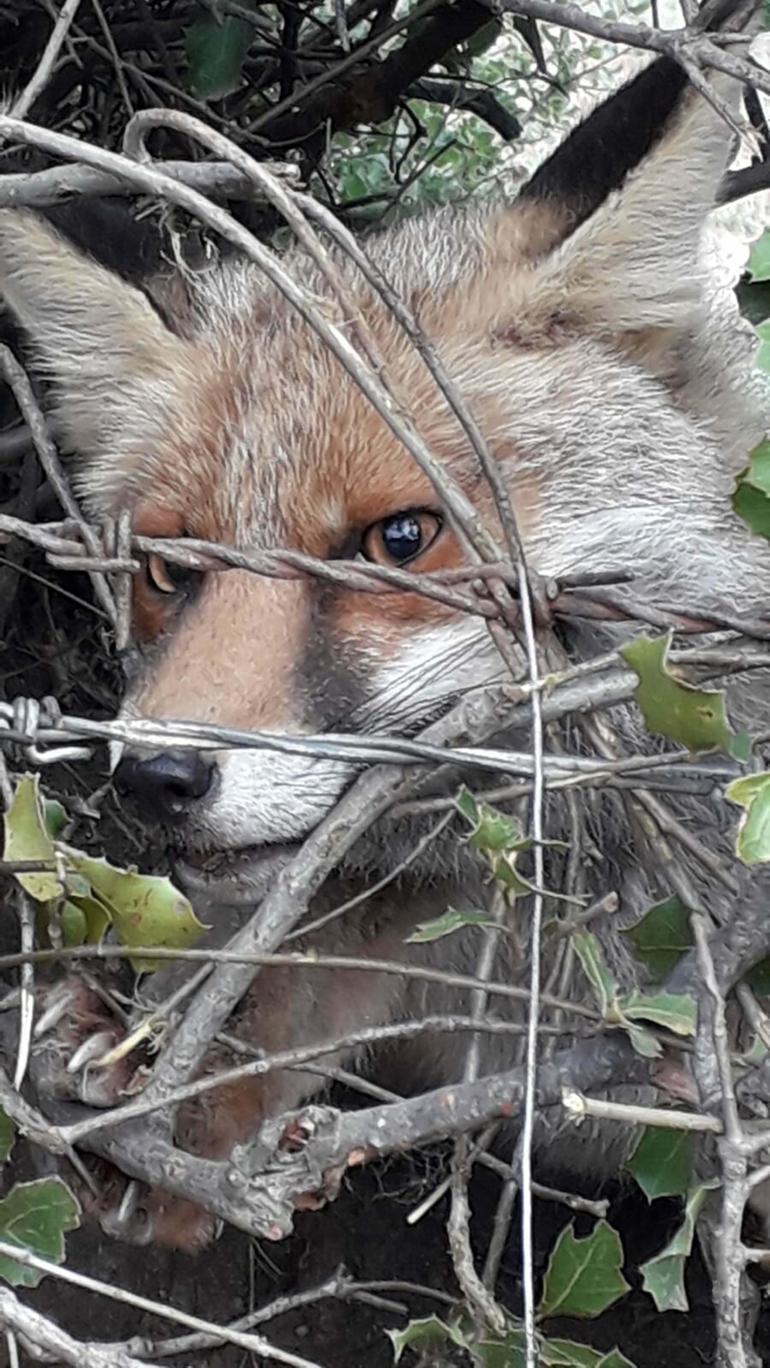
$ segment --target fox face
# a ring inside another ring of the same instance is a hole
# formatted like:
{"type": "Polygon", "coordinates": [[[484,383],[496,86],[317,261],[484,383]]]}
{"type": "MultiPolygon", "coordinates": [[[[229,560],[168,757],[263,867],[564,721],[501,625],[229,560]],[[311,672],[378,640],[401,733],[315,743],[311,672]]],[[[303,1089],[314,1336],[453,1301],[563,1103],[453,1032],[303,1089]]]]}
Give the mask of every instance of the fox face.
{"type": "MultiPolygon", "coordinates": [[[[367,249],[432,339],[504,472],[529,562],[544,577],[628,569],[649,600],[714,609],[723,596],[725,557],[743,533],[728,506],[734,476],[762,430],[747,398],[747,350],[733,317],[727,334],[700,264],[698,244],[729,154],[729,132],[705,100],[681,92],[681,74],[661,61],[615,98],[638,113],[626,165],[606,165],[602,129],[618,116],[617,102],[596,113],[514,203],[436,211],[371,238],[367,249]]],[[[244,549],[289,547],[324,559],[356,558],[422,572],[461,566],[466,555],[438,493],[310,326],[252,264],[230,260],[184,278],[184,308],[163,318],[148,296],[77,252],[38,218],[0,213],[0,285],[54,383],[59,431],[81,460],[80,487],[93,514],[130,509],[134,531],[150,536],[203,538],[244,549]]],[[[131,714],[297,734],[334,730],[412,735],[467,691],[504,678],[504,667],[483,622],[413,593],[365,594],[312,578],[270,579],[239,570],[190,574],[150,554],[134,586],[134,631],[144,664],[124,707],[131,714]]],[[[316,825],[356,774],[352,764],[258,750],[125,755],[116,775],[168,829],[194,883],[252,900],[290,849],[316,825]]],[[[375,340],[390,384],[434,452],[499,537],[492,498],[465,435],[410,342],[349,261],[340,255],[337,265],[356,316],[375,340]]],[[[327,308],[336,308],[313,262],[293,251],[285,264],[327,308]]]]}

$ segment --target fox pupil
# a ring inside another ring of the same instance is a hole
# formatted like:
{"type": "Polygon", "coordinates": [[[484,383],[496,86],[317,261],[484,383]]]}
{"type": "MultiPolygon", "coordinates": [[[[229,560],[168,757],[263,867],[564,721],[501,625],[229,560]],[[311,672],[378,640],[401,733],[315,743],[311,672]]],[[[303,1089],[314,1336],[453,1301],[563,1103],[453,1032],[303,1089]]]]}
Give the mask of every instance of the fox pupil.
{"type": "Polygon", "coordinates": [[[397,562],[404,562],[416,555],[420,548],[422,540],[422,529],[418,519],[414,514],[405,513],[396,515],[382,523],[381,530],[383,546],[390,557],[397,562]]]}

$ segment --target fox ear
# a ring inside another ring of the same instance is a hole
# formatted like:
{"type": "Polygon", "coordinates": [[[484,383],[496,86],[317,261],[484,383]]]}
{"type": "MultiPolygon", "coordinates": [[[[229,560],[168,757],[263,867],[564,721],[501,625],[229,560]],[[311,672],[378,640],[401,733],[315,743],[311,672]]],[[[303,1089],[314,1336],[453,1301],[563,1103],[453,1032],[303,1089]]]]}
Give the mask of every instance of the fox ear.
{"type": "Polygon", "coordinates": [[[53,382],[58,433],[65,448],[77,452],[86,462],[85,486],[98,485],[100,475],[114,486],[130,477],[131,458],[153,441],[164,411],[164,402],[174,389],[172,379],[189,368],[189,345],[168,329],[143,292],[72,246],[45,221],[30,212],[0,211],[0,296],[29,338],[41,369],[53,382]]]}
{"type": "MultiPolygon", "coordinates": [[[[702,231],[729,159],[732,136],[723,119],[701,95],[683,85],[667,63],[656,62],[591,118],[534,177],[512,212],[531,216],[539,208],[549,215],[517,306],[532,341],[554,339],[573,328],[604,332],[633,346],[633,337],[646,333],[645,346],[659,353],[680,329],[688,327],[704,294],[699,265],[699,248],[702,231]],[[633,125],[631,166],[624,169],[617,141],[610,141],[608,119],[617,123],[616,139],[621,139],[633,110],[639,110],[641,123],[633,125]],[[597,136],[583,184],[571,171],[587,158],[592,122],[597,136]],[[648,112],[655,105],[656,119],[648,112]]],[[[734,108],[741,90],[736,81],[718,81],[720,98],[734,108]]]]}

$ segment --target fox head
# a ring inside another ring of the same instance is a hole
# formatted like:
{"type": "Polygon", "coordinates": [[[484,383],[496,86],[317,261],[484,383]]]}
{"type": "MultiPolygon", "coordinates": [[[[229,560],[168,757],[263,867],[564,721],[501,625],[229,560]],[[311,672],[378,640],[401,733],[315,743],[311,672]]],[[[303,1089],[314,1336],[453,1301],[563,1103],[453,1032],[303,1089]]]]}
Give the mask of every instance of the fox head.
{"type": "MultiPolygon", "coordinates": [[[[733,478],[762,432],[747,396],[746,342],[732,317],[724,327],[701,261],[701,236],[729,158],[731,133],[705,99],[685,89],[678,68],[663,60],[649,67],[572,135],[514,202],[435,211],[371,237],[367,249],[432,338],[504,472],[530,561],[544,576],[629,568],[647,597],[705,610],[721,601],[747,538],[729,507],[733,478]]],[[[204,538],[248,549],[290,547],[324,558],[355,557],[425,572],[460,565],[464,555],[436,492],[317,335],[251,264],[231,259],[184,280],[184,308],[159,311],[149,295],[76,250],[39,217],[0,212],[0,287],[53,384],[59,434],[80,461],[80,490],[93,515],[129,508],[138,534],[204,538]]],[[[505,676],[483,623],[409,592],[371,596],[312,579],[267,579],[241,571],[193,575],[150,555],[134,586],[134,631],[146,664],[126,706],[135,714],[296,733],[330,730],[412,734],[466,691],[505,676]]],[[[124,757],[120,770],[188,853],[247,852],[250,875],[317,824],[353,776],[347,764],[258,751],[225,750],[202,758],[180,752],[124,757]]],[[[413,348],[346,258],[339,270],[384,359],[390,383],[414,415],[422,435],[497,532],[490,495],[465,437],[413,348]]],[[[322,301],[328,286],[298,250],[287,257],[288,266],[322,301]]]]}

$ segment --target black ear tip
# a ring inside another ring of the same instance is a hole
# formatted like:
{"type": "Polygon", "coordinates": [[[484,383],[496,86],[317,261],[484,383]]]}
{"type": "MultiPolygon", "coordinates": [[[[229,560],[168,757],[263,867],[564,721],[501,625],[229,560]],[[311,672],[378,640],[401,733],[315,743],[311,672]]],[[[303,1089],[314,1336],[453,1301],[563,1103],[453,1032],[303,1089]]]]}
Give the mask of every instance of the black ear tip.
{"type": "Polygon", "coordinates": [[[663,56],[648,66],[590,114],[543,164],[519,194],[520,200],[544,199],[557,201],[568,207],[575,225],[591,215],[611,191],[619,187],[629,173],[645,156],[663,131],[687,84],[687,77],[679,64],[663,56]]]}
{"type": "Polygon", "coordinates": [[[75,247],[131,283],[139,283],[160,269],[164,242],[162,231],[153,219],[147,217],[138,222],[127,204],[114,199],[85,199],[71,201],[42,210],[41,215],[75,247]]]}

